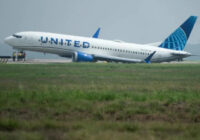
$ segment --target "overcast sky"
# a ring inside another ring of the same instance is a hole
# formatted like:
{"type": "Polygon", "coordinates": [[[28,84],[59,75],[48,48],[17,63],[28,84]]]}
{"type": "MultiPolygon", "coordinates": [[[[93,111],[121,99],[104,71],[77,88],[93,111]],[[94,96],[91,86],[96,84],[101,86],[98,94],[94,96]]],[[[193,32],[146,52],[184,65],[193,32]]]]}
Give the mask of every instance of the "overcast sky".
{"type": "MultiPolygon", "coordinates": [[[[100,37],[104,39],[109,39],[113,40],[118,39],[129,42],[140,43],[148,43],[162,41],[191,15],[195,15],[200,17],[200,0],[0,0],[0,43],[3,43],[3,39],[13,33],[21,31],[42,31],[77,35],[86,36],[90,36],[95,32],[98,27],[102,27],[101,35],[100,37]]],[[[200,43],[200,20],[198,20],[190,38],[189,43],[200,43]]]]}

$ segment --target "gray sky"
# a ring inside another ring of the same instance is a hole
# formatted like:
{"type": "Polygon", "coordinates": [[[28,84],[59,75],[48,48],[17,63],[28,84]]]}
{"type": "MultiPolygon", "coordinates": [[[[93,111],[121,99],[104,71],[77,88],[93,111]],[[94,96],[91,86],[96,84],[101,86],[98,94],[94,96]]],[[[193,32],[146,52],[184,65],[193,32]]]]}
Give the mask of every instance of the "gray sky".
{"type": "MultiPolygon", "coordinates": [[[[200,0],[0,0],[0,43],[3,43],[4,38],[15,32],[24,31],[43,31],[76,35],[86,36],[90,36],[95,32],[98,27],[102,28],[101,34],[100,38],[113,40],[118,39],[129,42],[140,43],[148,43],[162,41],[191,15],[195,15],[200,17],[200,0]]],[[[200,20],[198,20],[190,38],[189,43],[200,43],[200,20]]]]}

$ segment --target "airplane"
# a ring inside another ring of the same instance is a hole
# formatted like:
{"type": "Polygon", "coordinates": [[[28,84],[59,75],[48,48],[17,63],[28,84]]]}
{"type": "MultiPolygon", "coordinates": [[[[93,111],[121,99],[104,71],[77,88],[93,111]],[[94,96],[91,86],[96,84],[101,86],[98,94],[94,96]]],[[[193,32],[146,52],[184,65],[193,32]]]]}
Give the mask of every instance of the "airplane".
{"type": "Polygon", "coordinates": [[[191,33],[197,19],[197,16],[191,16],[179,27],[168,37],[161,43],[157,45],[153,44],[139,44],[129,43],[117,40],[114,41],[110,40],[99,39],[99,34],[101,29],[99,28],[92,37],[86,37],[67,35],[51,33],[43,32],[35,32],[31,31],[23,32],[16,33],[4,39],[5,43],[11,46],[15,49],[22,51],[26,50],[39,52],[56,54],[63,57],[67,57],[72,58],[73,62],[92,62],[103,61],[114,62],[137,63],[165,62],[180,60],[193,55],[191,53],[184,51],[184,49],[191,33]]]}

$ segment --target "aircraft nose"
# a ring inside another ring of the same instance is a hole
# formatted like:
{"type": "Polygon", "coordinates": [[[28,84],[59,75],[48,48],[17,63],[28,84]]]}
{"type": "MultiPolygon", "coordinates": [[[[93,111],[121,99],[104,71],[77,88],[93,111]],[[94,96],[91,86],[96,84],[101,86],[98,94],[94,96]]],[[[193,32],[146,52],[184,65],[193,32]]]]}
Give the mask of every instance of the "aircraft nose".
{"type": "Polygon", "coordinates": [[[12,45],[12,36],[8,36],[10,37],[6,37],[4,40],[5,43],[9,45],[12,45]]]}

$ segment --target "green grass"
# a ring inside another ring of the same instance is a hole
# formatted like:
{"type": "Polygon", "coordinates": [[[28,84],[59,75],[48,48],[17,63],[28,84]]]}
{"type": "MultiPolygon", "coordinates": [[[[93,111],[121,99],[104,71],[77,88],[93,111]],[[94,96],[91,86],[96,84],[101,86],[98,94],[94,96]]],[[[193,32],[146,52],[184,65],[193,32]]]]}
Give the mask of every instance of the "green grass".
{"type": "Polygon", "coordinates": [[[200,139],[200,65],[196,64],[153,64],[149,65],[143,64],[101,64],[79,63],[70,63],[66,64],[27,65],[20,65],[10,64],[8,65],[0,64],[0,139],[42,139],[73,139],[82,140],[103,139],[107,140],[114,139],[118,140],[125,139],[183,139],[200,139]]]}

